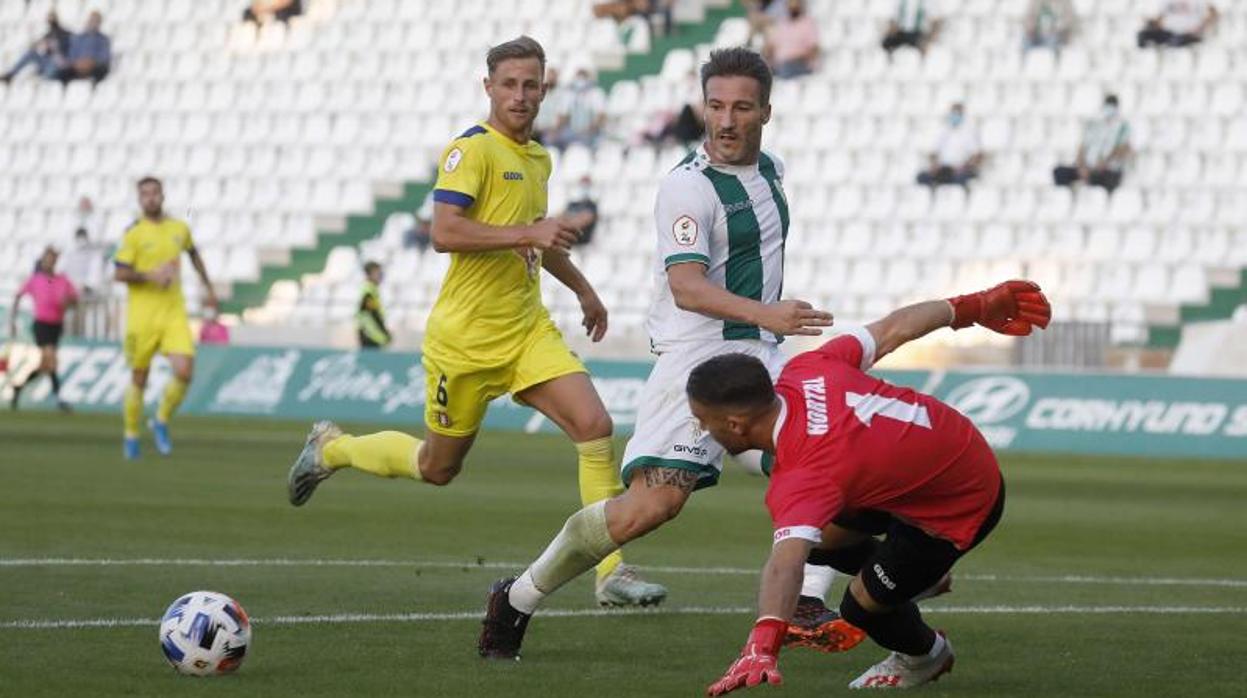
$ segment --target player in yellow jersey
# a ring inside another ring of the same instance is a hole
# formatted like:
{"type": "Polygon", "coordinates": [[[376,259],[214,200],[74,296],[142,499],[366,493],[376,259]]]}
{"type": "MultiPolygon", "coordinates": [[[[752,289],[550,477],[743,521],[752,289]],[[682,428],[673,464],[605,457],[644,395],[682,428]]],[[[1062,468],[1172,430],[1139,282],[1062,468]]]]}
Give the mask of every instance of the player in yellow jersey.
{"type": "MultiPolygon", "coordinates": [[[[541,268],[578,294],[584,315],[584,326],[594,342],[607,331],[607,311],[590,284],[567,256],[587,220],[570,217],[547,218],[547,185],[552,165],[546,150],[530,138],[543,95],[544,50],[533,38],[521,37],[490,49],[484,88],[491,102],[489,119],[466,130],[448,146],[441,158],[434,194],[433,247],[452,254],[451,264],[428,321],[422,356],[426,375],[425,440],[392,431],[360,436],[345,435],[331,422],[317,422],[288,476],[289,499],[296,507],[306,503],[319,483],[346,466],[381,476],[445,485],[457,475],[481,425],[489,401],[507,393],[543,413],[574,441],[579,455],[580,495],[585,506],[623,492],[612,454],[612,422],[582,363],[571,353],[540,299],[541,268]]],[[[615,554],[598,565],[597,601],[606,605],[649,605],[665,599],[667,589],[643,580],[615,554]]]]}
{"type": "Polygon", "coordinates": [[[127,230],[115,255],[115,279],[127,284],[129,288],[123,350],[133,376],[124,398],[124,430],[123,453],[127,459],[138,459],[140,452],[139,440],[146,384],[151,361],[157,352],[165,354],[173,371],[151,424],[156,450],[166,456],[173,450],[167,424],[185,396],[193,375],[194,349],[180,279],[180,256],[186,252],[209,297],[209,305],[216,308],[217,300],[203,262],[195,247],[187,223],[164,215],[162,183],[157,178],[145,177],[137,185],[142,216],[127,230]]]}

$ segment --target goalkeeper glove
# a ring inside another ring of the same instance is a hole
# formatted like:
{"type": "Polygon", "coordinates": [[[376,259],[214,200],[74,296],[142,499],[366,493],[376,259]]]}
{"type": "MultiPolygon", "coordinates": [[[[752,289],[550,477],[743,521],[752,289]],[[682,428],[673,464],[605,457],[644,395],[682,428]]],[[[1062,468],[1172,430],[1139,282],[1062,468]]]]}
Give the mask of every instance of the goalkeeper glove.
{"type": "Polygon", "coordinates": [[[707,696],[718,696],[743,687],[752,687],[764,682],[777,685],[782,683],[782,677],[777,668],[777,655],[788,626],[787,622],[776,618],[764,618],[757,621],[740,656],[728,669],[723,677],[707,688],[707,696]]]}
{"type": "Polygon", "coordinates": [[[1002,334],[1017,336],[1030,335],[1034,326],[1046,329],[1051,319],[1051,306],[1038,285],[1030,281],[1010,280],[986,290],[947,299],[954,311],[954,318],[950,326],[954,329],[960,329],[977,324],[1002,334]]]}

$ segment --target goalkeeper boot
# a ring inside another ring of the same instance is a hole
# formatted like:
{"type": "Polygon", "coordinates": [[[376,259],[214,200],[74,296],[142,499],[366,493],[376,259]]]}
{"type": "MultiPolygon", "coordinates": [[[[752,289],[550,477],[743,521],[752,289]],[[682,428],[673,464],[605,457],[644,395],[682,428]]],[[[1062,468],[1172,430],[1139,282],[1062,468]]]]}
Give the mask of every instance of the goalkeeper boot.
{"type": "Polygon", "coordinates": [[[324,446],[334,439],[342,435],[341,429],[331,421],[323,420],[314,424],[306,439],[305,445],[288,473],[288,495],[290,503],[295,506],[300,506],[308,501],[320,483],[332,475],[334,470],[324,465],[323,456],[324,446]]]}
{"type": "Polygon", "coordinates": [[[866,633],[843,620],[837,611],[827,608],[822,599],[816,597],[801,595],[784,639],[784,646],[793,647],[805,647],[827,653],[849,651],[865,640],[866,633]]]}
{"type": "Polygon", "coordinates": [[[668,592],[664,586],[643,580],[638,574],[635,567],[620,563],[609,575],[597,583],[595,593],[597,602],[602,606],[648,606],[660,604],[666,597],[668,592]]]}
{"type": "Polygon", "coordinates": [[[509,592],[516,578],[512,577],[499,580],[492,585],[487,601],[487,609],[478,642],[478,651],[481,657],[491,659],[519,660],[522,641],[531,615],[520,612],[512,606],[509,600],[509,592]]]}
{"type": "Polygon", "coordinates": [[[953,651],[943,632],[939,630],[937,642],[943,641],[942,649],[933,657],[924,655],[914,656],[893,652],[885,659],[872,667],[851,683],[849,687],[854,689],[895,688],[909,688],[936,681],[943,674],[951,672],[954,662],[953,651]]]}
{"type": "Polygon", "coordinates": [[[167,422],[163,422],[153,419],[149,421],[149,428],[151,429],[154,443],[157,452],[164,456],[170,455],[172,451],[172,443],[167,422]]]}

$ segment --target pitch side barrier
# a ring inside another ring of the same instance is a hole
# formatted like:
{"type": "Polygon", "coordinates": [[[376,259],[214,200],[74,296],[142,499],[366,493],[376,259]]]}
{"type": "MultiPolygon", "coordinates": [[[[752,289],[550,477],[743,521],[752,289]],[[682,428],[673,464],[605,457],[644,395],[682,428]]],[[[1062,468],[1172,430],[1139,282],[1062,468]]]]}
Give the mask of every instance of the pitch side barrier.
{"type": "MultiPolygon", "coordinates": [[[[972,418],[996,448],[1018,451],[1229,458],[1247,460],[1247,380],[1137,375],[994,371],[877,371],[885,379],[932,393],[972,418]]],[[[184,412],[203,415],[269,416],[298,419],[327,418],[347,421],[420,424],[423,418],[425,378],[417,353],[355,352],[299,348],[200,347],[193,384],[182,408],[184,412]]],[[[84,411],[119,411],[129,375],[119,345],[87,342],[61,346],[62,397],[84,411]]],[[[620,433],[630,433],[649,363],[641,361],[590,361],[589,368],[620,433]]],[[[491,406],[485,424],[488,429],[551,433],[557,428],[532,410],[503,397],[491,406]]],[[[154,364],[146,397],[153,410],[170,370],[160,359],[154,364]]],[[[32,369],[38,358],[33,347],[19,347],[10,357],[13,373],[21,374],[32,369]]],[[[51,407],[46,380],[41,380],[23,395],[23,405],[51,407]]],[[[9,376],[0,375],[0,396],[7,401],[9,376]]]]}

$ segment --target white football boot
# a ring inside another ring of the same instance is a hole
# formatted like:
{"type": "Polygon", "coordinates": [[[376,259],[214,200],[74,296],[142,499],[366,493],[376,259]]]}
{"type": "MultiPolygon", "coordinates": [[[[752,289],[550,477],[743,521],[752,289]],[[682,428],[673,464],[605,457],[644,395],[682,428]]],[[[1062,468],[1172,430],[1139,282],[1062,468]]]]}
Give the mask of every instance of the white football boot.
{"type": "MultiPolygon", "coordinates": [[[[951,672],[954,662],[954,654],[950,644],[945,637],[943,650],[934,657],[915,657],[894,652],[882,661],[874,665],[848,686],[853,689],[870,689],[909,688],[936,681],[943,674],[951,672]]],[[[939,637],[944,637],[943,632],[939,632],[939,637]]]]}

